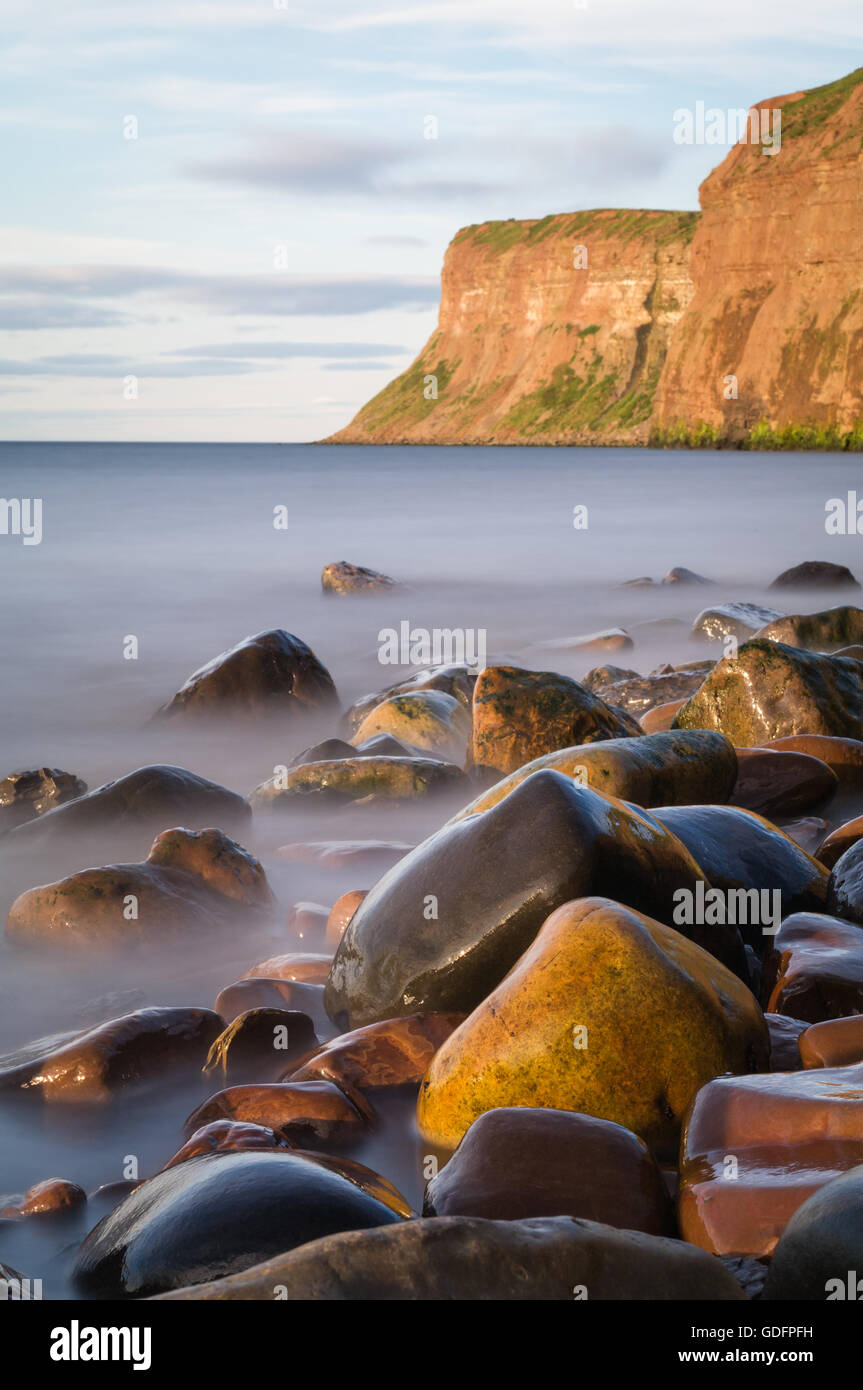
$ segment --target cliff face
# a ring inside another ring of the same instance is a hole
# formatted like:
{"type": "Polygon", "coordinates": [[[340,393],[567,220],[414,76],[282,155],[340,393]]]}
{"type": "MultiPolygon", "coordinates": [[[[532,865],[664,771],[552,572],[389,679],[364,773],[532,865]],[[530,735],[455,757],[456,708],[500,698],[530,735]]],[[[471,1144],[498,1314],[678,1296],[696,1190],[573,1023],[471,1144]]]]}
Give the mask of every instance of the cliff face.
{"type": "Polygon", "coordinates": [[[692,245],[690,267],[695,290],[674,334],[657,394],[653,426],[659,440],[704,427],[721,442],[769,442],[772,433],[807,442],[807,433],[848,434],[863,419],[863,75],[863,70],[817,91],[761,103],[764,108],[781,111],[781,147],[777,155],[765,155],[755,143],[738,144],[700,188],[702,215],[692,245]]]}
{"type": "MultiPolygon", "coordinates": [[[[335,442],[603,444],[681,443],[863,447],[863,69],[825,88],[761,103],[771,112],[781,108],[781,148],[771,156],[749,141],[736,146],[700,189],[702,213],[602,211],[565,214],[536,221],[487,223],[459,231],[445,256],[439,326],[413,365],[365,406],[335,442]]],[[[763,128],[776,137],[772,115],[763,128]]]]}

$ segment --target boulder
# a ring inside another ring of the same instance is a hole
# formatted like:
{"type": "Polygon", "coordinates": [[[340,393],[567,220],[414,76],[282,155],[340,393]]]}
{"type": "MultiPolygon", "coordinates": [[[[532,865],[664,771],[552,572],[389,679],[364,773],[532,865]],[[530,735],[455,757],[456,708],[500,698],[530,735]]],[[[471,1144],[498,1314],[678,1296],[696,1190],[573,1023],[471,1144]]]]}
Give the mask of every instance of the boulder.
{"type": "Polygon", "coordinates": [[[782,737],[765,743],[764,747],[781,751],[794,751],[810,755],[821,760],[837,775],[841,793],[863,790],[863,741],[849,737],[801,734],[782,737]]]}
{"type": "Polygon", "coordinates": [[[578,744],[642,734],[639,726],[627,714],[613,709],[578,682],[552,672],[538,672],[502,666],[485,667],[477,679],[473,701],[473,727],[470,755],[471,765],[506,774],[543,755],[578,744]]]}
{"type": "Polygon", "coordinates": [[[289,770],[286,777],[280,774],[259,785],[251,794],[250,801],[257,810],[287,808],[301,800],[316,798],[325,802],[347,802],[373,797],[386,800],[412,800],[436,794],[457,791],[465,782],[464,772],[454,764],[432,758],[387,756],[358,758],[306,764],[289,770]]]}
{"type": "Polygon", "coordinates": [[[726,802],[736,782],[738,773],[737,755],[729,740],[716,732],[672,730],[628,739],[615,739],[571,747],[545,756],[525,765],[483,792],[453,818],[454,822],[495,806],[533,773],[549,770],[568,776],[600,793],[642,806],[726,802]]]}
{"type": "Polygon", "coordinates": [[[809,1026],[804,1022],[781,1014],[766,1013],[765,1017],[770,1037],[770,1072],[782,1072],[795,1071],[801,1068],[801,1054],[799,1048],[799,1039],[809,1026]]]}
{"type": "Polygon", "coordinates": [[[404,1087],[417,1087],[437,1050],[463,1020],[463,1014],[416,1014],[387,1020],[337,1037],[305,1059],[292,1074],[286,1073],[285,1078],[293,1083],[320,1080],[331,1081],[351,1095],[355,1088],[364,1094],[404,1087]]]}
{"type": "Polygon", "coordinates": [[[863,845],[858,841],[845,850],[836,861],[831,871],[828,888],[827,903],[828,911],[844,919],[863,925],[863,845]]]}
{"type": "Polygon", "coordinates": [[[246,638],[193,673],[171,700],[158,711],[159,717],[176,719],[227,718],[243,715],[259,717],[294,715],[315,710],[331,710],[338,706],[338,696],[331,676],[305,642],[282,629],[273,629],[246,638]]]}
{"type": "Polygon", "coordinates": [[[229,1275],[328,1234],[391,1224],[401,1219],[395,1212],[345,1177],[296,1153],[273,1151],[210,1153],[169,1168],[142,1184],[92,1230],[82,1244],[73,1271],[74,1284],[85,1296],[112,1299],[146,1296],[229,1275]]]}
{"type": "Polygon", "coordinates": [[[299,1146],[350,1141],[362,1138],[373,1113],[358,1092],[350,1098],[330,1081],[311,1081],[302,1083],[278,1084],[251,1084],[228,1087],[210,1097],[194,1110],[185,1122],[184,1131],[188,1137],[202,1127],[219,1120],[257,1124],[273,1130],[299,1146]]]}
{"type": "Polygon", "coordinates": [[[254,977],[237,981],[221,990],[215,1001],[214,1009],[228,1024],[249,1010],[264,1009],[284,1010],[306,1016],[317,1036],[326,1036],[333,1030],[325,1012],[323,1003],[324,983],[312,984],[277,978],[254,977]]]}
{"type": "Polygon", "coordinates": [[[768,1065],[769,1039],[763,1015],[750,991],[712,956],[670,928],[606,898],[592,897],[566,903],[548,918],[538,936],[507,976],[437,1051],[420,1089],[417,1124],[424,1139],[444,1149],[453,1149],[479,1114],[502,1106],[527,1105],[576,1111],[618,1123],[633,1131],[664,1156],[676,1147],[681,1120],[698,1089],[720,1073],[749,1071],[768,1065]]]}
{"type": "Polygon", "coordinates": [[[333,959],[326,954],[300,953],[289,953],[270,958],[250,968],[244,978],[253,978],[276,979],[307,984],[326,984],[333,959]]]}
{"type": "Polygon", "coordinates": [[[316,864],[328,869],[338,870],[348,868],[366,872],[378,877],[407,854],[415,845],[402,841],[376,840],[329,840],[331,841],[299,842],[281,846],[274,852],[277,859],[289,861],[316,864]]]}
{"type": "Polygon", "coordinates": [[[835,772],[821,760],[805,753],[775,749],[743,748],[738,750],[738,779],[728,804],[753,811],[769,818],[777,815],[792,816],[825,802],[835,795],[839,784],[835,772]]]}
{"type": "Polygon", "coordinates": [[[401,587],[397,581],[382,573],[344,561],[328,563],[322,570],[321,583],[323,592],[328,595],[342,596],[358,594],[369,595],[390,592],[401,587]]]}
{"type": "Polygon", "coordinates": [[[658,706],[688,698],[698,690],[703,682],[706,672],[698,670],[694,671],[672,671],[625,679],[610,683],[591,687],[607,704],[620,709],[639,720],[650,710],[658,706]]]}
{"type": "Polygon", "coordinates": [[[815,858],[829,869],[833,868],[842,856],[863,838],[863,816],[858,816],[833,830],[821,843],[815,853],[815,858]]]}
{"type": "MultiPolygon", "coordinates": [[[[326,934],[326,944],[335,950],[344,934],[345,929],[363,900],[367,895],[367,890],[354,890],[342,895],[333,906],[328,920],[326,934]]],[[[405,855],[399,855],[400,860],[405,855]]]]}
{"type": "Polygon", "coordinates": [[[861,588],[848,567],[829,562],[819,561],[804,562],[781,573],[770,585],[770,589],[792,588],[813,589],[846,588],[861,588]]]}
{"type": "MultiPolygon", "coordinates": [[[[739,808],[718,806],[660,807],[652,812],[690,852],[702,868],[706,880],[715,888],[731,893],[760,894],[780,890],[782,915],[824,909],[827,892],[827,876],[824,869],[781,830],[754,813],[739,808]]],[[[753,913],[748,904],[744,910],[742,899],[728,897],[729,908],[739,902],[744,939],[761,951],[773,938],[764,935],[759,924],[749,925],[753,913]]]]}
{"type": "Polygon", "coordinates": [[[409,1221],[375,1231],[359,1231],[319,1240],[216,1283],[198,1285],[162,1298],[201,1300],[272,1300],[275,1287],[290,1301],[563,1301],[704,1300],[745,1301],[746,1297],[736,1280],[719,1262],[681,1242],[561,1216],[522,1221],[491,1221],[467,1217],[433,1218],[409,1221]]]}
{"type": "Polygon", "coordinates": [[[222,1020],[211,1010],[195,1008],[150,1008],[140,1010],[77,1034],[50,1037],[0,1059],[0,1094],[31,1096],[49,1104],[105,1105],[130,1086],[158,1080],[171,1073],[200,1071],[210,1047],[222,1029],[222,1020]]]}
{"type": "Polygon", "coordinates": [[[184,769],[168,765],[149,765],[107,783],[73,800],[64,802],[14,829],[10,843],[49,845],[69,835],[103,836],[107,832],[131,830],[154,834],[163,829],[166,824],[179,824],[195,829],[218,823],[229,830],[247,828],[251,812],[243,798],[221,786],[184,769]]]}
{"type": "Polygon", "coordinates": [[[661,704],[647,710],[641,717],[639,721],[645,734],[651,734],[668,731],[673,728],[676,715],[686,702],[686,699],[680,699],[661,704]]]}
{"type": "Polygon", "coordinates": [[[174,1167],[187,1160],[215,1152],[234,1152],[258,1149],[287,1149],[293,1147],[283,1136],[263,1126],[250,1123],[235,1123],[228,1121],[215,1121],[196,1130],[174,1156],[166,1163],[161,1171],[174,1167]]]}
{"type": "Polygon", "coordinates": [[[834,1068],[863,1063],[863,1015],[857,1015],[836,1019],[832,1019],[806,1026],[797,1039],[800,1060],[805,1068],[834,1068]]]}
{"type": "Polygon", "coordinates": [[[863,1067],[715,1079],[699,1091],[685,1126],[681,1149],[681,1179],[678,1208],[682,1234],[686,1240],[716,1254],[769,1256],[795,1210],[815,1191],[840,1173],[863,1162],[863,1067]]]}
{"type": "Polygon", "coordinates": [[[634,643],[630,635],[623,628],[613,628],[570,638],[557,639],[537,644],[541,649],[565,649],[586,652],[615,652],[633,649],[634,643]]]}
{"type": "Polygon", "coordinates": [[[863,640],[863,610],[848,605],[812,614],[787,616],[774,619],[759,630],[757,636],[813,651],[832,652],[863,640]]]}
{"type": "Polygon", "coordinates": [[[80,1186],[68,1180],[57,1178],[52,1178],[40,1182],[29,1188],[26,1193],[13,1199],[0,1199],[0,1219],[19,1219],[35,1217],[66,1215],[87,1204],[87,1195],[80,1186]]]}
{"type": "Polygon", "coordinates": [[[427,1216],[468,1216],[508,1220],[567,1215],[655,1235],[676,1235],[676,1221],[659,1166],[641,1139],[618,1124],[570,1111],[524,1107],[490,1109],[472,1123],[452,1157],[426,1188],[423,1213],[427,1216]]]}
{"type": "Polygon", "coordinates": [[[80,950],[151,949],[170,939],[232,928],[245,917],[263,917],[272,908],[272,897],[263,868],[257,859],[217,829],[194,832],[178,827],[157,836],[146,862],[114,865],[80,871],[56,882],[28,890],[14,901],[7,917],[6,934],[16,944],[43,948],[80,950]]]}
{"type": "Polygon", "coordinates": [[[473,690],[477,677],[477,668],[464,663],[452,663],[426,667],[382,690],[362,696],[350,706],[344,717],[345,728],[353,735],[371,711],[387,699],[405,694],[429,691],[438,691],[456,697],[467,711],[471,709],[473,690]]]}
{"type": "MultiPolygon", "coordinates": [[[[548,914],[568,900],[602,892],[670,922],[677,890],[703,879],[703,871],[673,834],[630,807],[575,784],[555,771],[534,774],[491,810],[451,824],[426,840],[376,884],[355,912],[337,948],[325,996],[327,1011],[339,1028],[352,1028],[415,1012],[469,1012],[496,986],[532,941],[548,914]]],[[[693,927],[695,936],[740,969],[742,950],[736,929],[693,927]]]]}
{"type": "Polygon", "coordinates": [[[718,643],[730,635],[739,641],[746,641],[767,624],[784,616],[776,610],[746,602],[731,602],[705,608],[697,616],[692,625],[691,634],[694,638],[718,643]]]}
{"type": "Polygon", "coordinates": [[[671,569],[663,578],[661,584],[710,585],[714,582],[685,567],[678,566],[671,569]]]}
{"type": "Polygon", "coordinates": [[[38,769],[11,773],[0,781],[0,833],[38,817],[60,805],[84,795],[87,791],[86,783],[73,774],[57,769],[43,767],[38,769]]]}
{"type": "Polygon", "coordinates": [[[786,919],[772,942],[772,949],[765,963],[764,994],[766,1009],[813,1023],[863,1012],[863,930],[854,924],[826,914],[799,911],[786,919]]]}
{"type": "Polygon", "coordinates": [[[311,1019],[303,1012],[263,1006],[250,1009],[235,1017],[212,1044],[203,1068],[204,1075],[217,1083],[220,1077],[224,1080],[269,1081],[277,1079],[294,1060],[316,1047],[318,1042],[311,1019]]]}
{"type": "Polygon", "coordinates": [[[737,655],[719,661],[698,691],[677,714],[675,728],[722,730],[737,746],[749,747],[789,735],[806,734],[855,737],[863,722],[863,664],[845,659],[819,655],[760,637],[742,644],[737,655]]]}
{"type": "Polygon", "coordinates": [[[375,706],[364,718],[354,734],[354,743],[361,744],[378,735],[387,734],[411,747],[457,763],[463,763],[471,730],[470,714],[455,696],[436,690],[425,690],[391,696],[375,706]]]}
{"type": "Polygon", "coordinates": [[[762,1297],[766,1301],[861,1301],[863,1297],[863,1166],[857,1166],[823,1186],[798,1208],[789,1222],[775,1250],[762,1297]]]}

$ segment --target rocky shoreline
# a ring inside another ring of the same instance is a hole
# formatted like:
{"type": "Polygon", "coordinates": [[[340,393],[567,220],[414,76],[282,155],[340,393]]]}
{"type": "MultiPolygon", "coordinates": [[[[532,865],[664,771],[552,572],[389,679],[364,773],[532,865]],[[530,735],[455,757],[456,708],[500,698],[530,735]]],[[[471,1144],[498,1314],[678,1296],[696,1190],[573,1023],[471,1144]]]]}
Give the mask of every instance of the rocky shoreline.
{"type": "MultiPolygon", "coordinates": [[[[187,738],[252,721],[277,731],[316,716],[331,732],[243,795],[174,765],[149,764],[90,790],[76,773],[48,767],[11,772],[0,784],[0,852],[11,862],[27,852],[59,875],[19,892],[6,918],[6,947],[49,976],[69,963],[119,961],[127,988],[112,1010],[0,1056],[0,1103],[25,1135],[51,1120],[57,1173],[34,1171],[27,1191],[0,1194],[0,1274],[7,1284],[40,1277],[14,1260],[17,1236],[35,1226],[57,1251],[74,1241],[72,1287],[82,1298],[183,1300],[394,1299],[830,1301],[863,1264],[863,618],[850,572],[814,562],[779,575],[769,597],[783,607],[705,601],[707,580],[681,569],[665,578],[692,593],[692,634],[704,657],[647,673],[608,663],[578,681],[556,671],[454,662],[423,668],[343,708],[335,680],[304,639],[277,628],[247,638],[201,667],[153,716],[153,729],[181,722],[187,738]],[[90,1192],[64,1174],[63,1133],[169,1094],[190,1102],[157,1166],[119,1178],[107,1161],[101,1187],[90,1192]],[[355,873],[355,887],[324,902],[279,903],[272,879],[284,864],[355,873]],[[197,960],[183,1007],[135,997],[145,963],[185,949],[197,960]],[[212,948],[226,940],[245,966],[213,987],[212,948]],[[128,830],[154,837],[145,859],[114,862],[128,830]],[[379,839],[374,818],[382,807],[404,820],[404,839],[379,839]],[[436,827],[413,844],[408,813],[421,804],[436,827]],[[800,584],[834,606],[796,612],[800,584]],[[332,812],[348,817],[343,839],[321,834],[332,812]],[[255,957],[260,926],[273,931],[277,952],[255,957]],[[278,842],[300,820],[305,838],[278,842]],[[396,1178],[411,1165],[410,1193],[396,1178]]],[[[399,586],[389,576],[342,562],[325,567],[321,602],[369,602],[399,586]]],[[[634,643],[617,629],[549,642],[624,660],[634,643]]]]}

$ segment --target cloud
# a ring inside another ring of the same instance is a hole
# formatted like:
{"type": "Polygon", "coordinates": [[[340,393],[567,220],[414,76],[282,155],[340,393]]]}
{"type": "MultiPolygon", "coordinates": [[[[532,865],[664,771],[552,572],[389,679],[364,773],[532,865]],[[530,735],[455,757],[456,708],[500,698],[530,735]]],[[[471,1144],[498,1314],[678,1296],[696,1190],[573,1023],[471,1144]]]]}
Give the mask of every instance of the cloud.
{"type": "Polygon", "coordinates": [[[119,311],[92,305],[92,299],[123,299],[128,323],[128,300],[138,298],[138,302],[193,306],[211,314],[235,317],[250,315],[265,317],[361,315],[392,307],[418,311],[438,302],[440,292],[437,277],[384,275],[300,277],[275,272],[267,275],[197,274],[166,267],[119,265],[75,266],[8,266],[0,270],[0,321],[5,322],[3,296],[7,296],[13,318],[20,328],[49,326],[45,316],[50,309],[55,326],[94,324],[99,316],[107,315],[103,323],[118,322],[119,311]]]}
{"type": "Polygon", "coordinates": [[[253,359],[316,358],[350,358],[379,357],[383,355],[404,355],[414,350],[408,347],[395,345],[357,342],[352,343],[262,342],[231,342],[176,350],[171,355],[177,357],[189,356],[202,358],[243,357],[253,359]]]}
{"type": "Polygon", "coordinates": [[[56,295],[48,294],[42,295],[33,294],[29,295],[12,295],[0,297],[0,322],[4,331],[30,331],[36,329],[71,328],[94,328],[127,326],[134,322],[134,318],[125,312],[71,299],[59,299],[56,295]]]}

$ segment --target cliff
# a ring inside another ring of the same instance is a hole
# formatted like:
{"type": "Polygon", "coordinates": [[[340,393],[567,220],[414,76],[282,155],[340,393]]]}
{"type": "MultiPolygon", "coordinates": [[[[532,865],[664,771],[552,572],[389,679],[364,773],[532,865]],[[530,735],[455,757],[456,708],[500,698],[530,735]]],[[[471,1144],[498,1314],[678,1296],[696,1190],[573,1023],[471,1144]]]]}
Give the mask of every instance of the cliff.
{"type": "Polygon", "coordinates": [[[701,213],[611,210],[563,214],[532,221],[490,222],[460,230],[445,255],[439,326],[410,368],[370,401],[332,441],[348,443],[722,444],[769,447],[863,447],[863,73],[862,69],[827,87],[763,102],[770,132],[781,109],[781,145],[774,155],[747,140],[735,146],[700,188],[701,213]]]}

